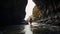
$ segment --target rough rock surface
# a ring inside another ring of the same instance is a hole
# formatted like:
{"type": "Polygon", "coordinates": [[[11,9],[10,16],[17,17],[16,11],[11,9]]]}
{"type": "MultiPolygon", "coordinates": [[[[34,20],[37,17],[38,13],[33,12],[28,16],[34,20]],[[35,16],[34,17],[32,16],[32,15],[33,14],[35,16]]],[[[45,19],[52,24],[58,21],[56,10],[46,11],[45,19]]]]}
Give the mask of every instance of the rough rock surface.
{"type": "Polygon", "coordinates": [[[38,6],[42,13],[43,18],[39,18],[40,20],[40,22],[47,23],[55,25],[59,25],[60,23],[59,19],[60,21],[60,1],[58,0],[33,0],[37,6],[38,6]],[[42,20],[42,21],[41,22],[41,20],[42,20]]]}

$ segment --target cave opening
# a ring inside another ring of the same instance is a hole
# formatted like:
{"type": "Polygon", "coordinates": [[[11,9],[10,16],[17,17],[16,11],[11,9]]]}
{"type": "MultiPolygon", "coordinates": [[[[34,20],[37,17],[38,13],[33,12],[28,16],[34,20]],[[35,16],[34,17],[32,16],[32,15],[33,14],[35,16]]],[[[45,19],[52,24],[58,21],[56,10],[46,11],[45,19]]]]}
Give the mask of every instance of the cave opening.
{"type": "Polygon", "coordinates": [[[29,17],[30,15],[31,17],[33,9],[35,5],[36,4],[32,1],[34,0],[28,0],[28,2],[25,10],[26,12],[25,19],[23,20],[27,20],[29,17]]]}
{"type": "MultiPolygon", "coordinates": [[[[32,1],[34,0],[28,0],[28,2],[25,10],[26,12],[25,19],[23,20],[28,20],[29,18],[32,14],[33,9],[35,5],[36,4],[32,1]]],[[[25,28],[24,31],[25,29],[25,34],[33,34],[32,30],[31,32],[31,28],[30,24],[26,25],[25,24],[25,28]]],[[[29,22],[28,21],[28,23],[29,23],[29,22]]]]}

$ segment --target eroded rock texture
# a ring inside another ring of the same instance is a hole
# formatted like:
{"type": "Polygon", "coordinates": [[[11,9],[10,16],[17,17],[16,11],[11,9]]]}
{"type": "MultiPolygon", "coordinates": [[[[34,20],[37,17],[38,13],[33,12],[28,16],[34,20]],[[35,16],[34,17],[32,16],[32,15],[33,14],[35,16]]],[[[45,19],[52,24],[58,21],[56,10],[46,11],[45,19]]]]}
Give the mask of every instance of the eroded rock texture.
{"type": "Polygon", "coordinates": [[[59,25],[60,23],[59,19],[60,21],[60,1],[58,0],[33,0],[37,6],[38,6],[42,13],[43,19],[42,21],[45,23],[54,24],[55,25],[59,25]]]}
{"type": "Polygon", "coordinates": [[[60,1],[58,0],[33,0],[37,6],[38,6],[42,13],[43,18],[40,19],[39,17],[39,20],[34,21],[39,24],[39,26],[35,26],[33,27],[32,25],[32,28],[33,34],[60,34],[60,1]]]}
{"type": "Polygon", "coordinates": [[[33,14],[32,12],[33,17],[40,18],[42,16],[41,11],[38,7],[39,6],[35,6],[33,9],[33,14]]]}
{"type": "Polygon", "coordinates": [[[51,15],[55,14],[60,11],[60,9],[59,11],[60,7],[59,4],[60,6],[60,1],[58,0],[32,0],[36,3],[37,7],[38,5],[39,7],[42,11],[44,17],[46,17],[46,14],[45,16],[47,9],[48,11],[49,16],[50,15],[53,14],[51,15]],[[49,13],[50,13],[50,14],[49,15],[49,13]]]}

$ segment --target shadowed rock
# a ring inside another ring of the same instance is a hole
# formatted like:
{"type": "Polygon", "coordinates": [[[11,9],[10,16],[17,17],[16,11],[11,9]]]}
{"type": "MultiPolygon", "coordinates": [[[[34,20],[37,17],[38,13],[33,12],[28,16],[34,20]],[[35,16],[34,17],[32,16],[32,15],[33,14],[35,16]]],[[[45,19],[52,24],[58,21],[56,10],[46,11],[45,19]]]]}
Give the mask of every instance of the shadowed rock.
{"type": "Polygon", "coordinates": [[[21,27],[24,27],[20,25],[23,24],[25,24],[24,19],[25,17],[25,13],[26,15],[25,10],[27,4],[27,0],[0,0],[0,34],[22,34],[24,33],[19,33],[24,29],[21,27]],[[18,25],[18,26],[17,27],[17,25],[18,25]],[[24,23],[23,23],[23,22],[24,22],[24,23]]]}

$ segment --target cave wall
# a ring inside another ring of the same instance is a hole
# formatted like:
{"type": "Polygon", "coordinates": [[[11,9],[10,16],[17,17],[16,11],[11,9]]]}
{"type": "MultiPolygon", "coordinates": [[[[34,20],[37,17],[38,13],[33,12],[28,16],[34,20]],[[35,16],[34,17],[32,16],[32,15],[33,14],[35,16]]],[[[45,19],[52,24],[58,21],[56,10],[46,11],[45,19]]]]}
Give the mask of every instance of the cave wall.
{"type": "Polygon", "coordinates": [[[33,0],[35,3],[39,8],[40,9],[41,9],[44,17],[47,17],[46,12],[48,9],[48,13],[50,16],[54,14],[55,16],[57,12],[58,13],[59,12],[60,14],[60,1],[58,0],[33,0]]]}
{"type": "MultiPolygon", "coordinates": [[[[43,19],[43,23],[54,25],[56,26],[57,25],[57,26],[60,26],[60,1],[59,0],[33,0],[33,1],[39,8],[41,10],[42,16],[44,17],[42,18],[43,19]],[[44,19],[47,19],[47,20],[45,20],[45,22],[44,22],[44,19]],[[51,21],[49,21],[50,19],[51,21]],[[47,18],[48,18],[48,19],[47,18]]],[[[40,19],[41,20],[41,19],[40,19]]]]}
{"type": "Polygon", "coordinates": [[[17,25],[22,23],[22,21],[24,21],[25,16],[26,12],[25,14],[25,9],[27,4],[27,0],[0,0],[0,25],[16,25],[17,23],[17,25]]]}

